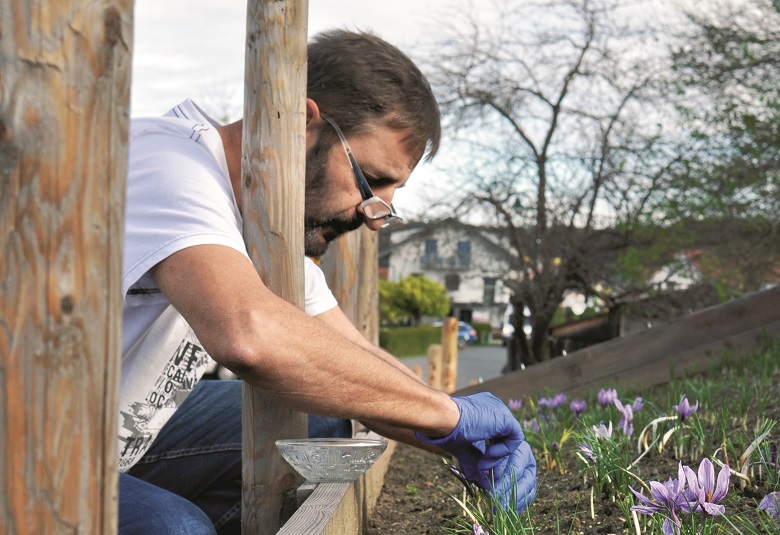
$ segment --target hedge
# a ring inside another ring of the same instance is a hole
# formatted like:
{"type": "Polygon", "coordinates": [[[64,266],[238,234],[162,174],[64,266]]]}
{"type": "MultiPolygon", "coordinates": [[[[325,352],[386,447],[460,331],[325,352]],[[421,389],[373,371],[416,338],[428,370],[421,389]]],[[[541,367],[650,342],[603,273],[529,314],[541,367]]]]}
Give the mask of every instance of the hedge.
{"type": "MultiPolygon", "coordinates": [[[[380,329],[379,340],[379,346],[398,357],[408,357],[423,356],[427,354],[428,348],[431,344],[441,344],[441,328],[426,324],[415,327],[399,327],[380,329]]],[[[476,323],[471,325],[477,330],[478,344],[489,343],[491,338],[492,328],[489,323],[476,323]]]]}

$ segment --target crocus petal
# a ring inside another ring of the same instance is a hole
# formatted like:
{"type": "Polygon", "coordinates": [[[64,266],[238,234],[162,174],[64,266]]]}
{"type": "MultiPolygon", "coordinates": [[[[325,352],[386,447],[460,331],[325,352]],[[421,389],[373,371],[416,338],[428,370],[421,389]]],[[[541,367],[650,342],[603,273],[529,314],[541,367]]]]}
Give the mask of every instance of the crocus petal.
{"type": "Polygon", "coordinates": [[[679,535],[679,526],[671,521],[671,520],[667,518],[664,521],[662,525],[662,531],[664,535],[679,535]]]}
{"type": "Polygon", "coordinates": [[[724,465],[718,475],[716,487],[713,493],[711,500],[712,502],[716,502],[720,500],[725,497],[729,490],[730,472],[728,465],[724,465]]]}
{"type": "Polygon", "coordinates": [[[769,515],[775,518],[780,517],[780,492],[775,491],[769,494],[764,497],[760,503],[759,509],[766,510],[769,515]]]}
{"type": "Polygon", "coordinates": [[[698,482],[705,495],[706,501],[711,501],[711,496],[715,487],[715,481],[714,468],[710,460],[705,457],[700,463],[698,471],[698,482]]]}
{"type": "Polygon", "coordinates": [[[709,514],[713,516],[719,516],[725,513],[725,508],[724,506],[712,503],[705,502],[700,504],[705,511],[709,514]]]}

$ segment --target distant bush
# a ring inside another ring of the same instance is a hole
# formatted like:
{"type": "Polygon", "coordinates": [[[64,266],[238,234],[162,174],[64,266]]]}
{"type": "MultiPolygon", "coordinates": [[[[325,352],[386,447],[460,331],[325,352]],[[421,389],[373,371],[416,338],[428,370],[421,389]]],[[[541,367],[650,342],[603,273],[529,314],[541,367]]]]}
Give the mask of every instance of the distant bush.
{"type": "Polygon", "coordinates": [[[416,327],[399,327],[384,329],[380,329],[379,340],[379,345],[392,354],[398,357],[422,356],[427,354],[428,347],[432,344],[441,344],[441,327],[437,327],[430,325],[421,325],[416,327]]]}
{"type": "Polygon", "coordinates": [[[488,323],[473,323],[471,324],[477,332],[477,336],[478,344],[482,345],[490,343],[493,327],[488,323]]]}
{"type": "MultiPolygon", "coordinates": [[[[443,328],[427,324],[414,327],[396,327],[381,329],[379,337],[379,345],[392,354],[398,357],[426,356],[428,348],[431,344],[441,344],[441,329],[443,328]]],[[[492,330],[492,326],[488,323],[472,323],[477,333],[478,345],[490,343],[492,330]]]]}

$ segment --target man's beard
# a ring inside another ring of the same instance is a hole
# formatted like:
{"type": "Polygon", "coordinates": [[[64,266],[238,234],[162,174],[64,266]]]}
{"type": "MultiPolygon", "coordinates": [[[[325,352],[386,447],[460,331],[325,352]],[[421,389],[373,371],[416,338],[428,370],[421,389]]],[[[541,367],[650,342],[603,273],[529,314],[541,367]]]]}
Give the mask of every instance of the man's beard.
{"type": "Polygon", "coordinates": [[[307,256],[318,257],[325,253],[330,242],[345,233],[359,228],[363,223],[362,218],[356,213],[351,217],[339,217],[335,214],[327,214],[326,207],[328,196],[329,182],[326,171],[328,150],[331,145],[326,145],[321,137],[307,153],[306,160],[305,194],[304,239],[305,252],[307,256]]]}

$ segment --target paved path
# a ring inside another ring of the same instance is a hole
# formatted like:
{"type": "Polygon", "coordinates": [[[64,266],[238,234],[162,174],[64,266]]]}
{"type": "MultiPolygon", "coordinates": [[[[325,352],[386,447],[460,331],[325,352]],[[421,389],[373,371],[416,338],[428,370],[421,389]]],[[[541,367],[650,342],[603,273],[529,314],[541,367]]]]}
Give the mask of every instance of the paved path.
{"type": "MultiPolygon", "coordinates": [[[[482,382],[500,376],[502,368],[506,362],[506,348],[500,345],[493,345],[489,346],[477,346],[460,349],[458,353],[458,373],[456,381],[456,390],[470,385],[472,381],[482,382]]],[[[411,368],[417,364],[423,367],[423,379],[427,381],[427,357],[402,358],[402,362],[411,368]]]]}

